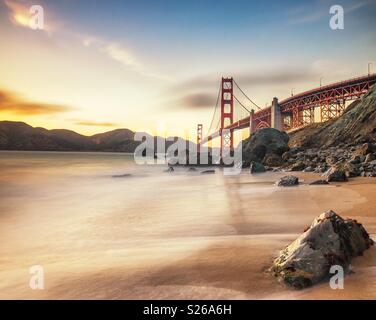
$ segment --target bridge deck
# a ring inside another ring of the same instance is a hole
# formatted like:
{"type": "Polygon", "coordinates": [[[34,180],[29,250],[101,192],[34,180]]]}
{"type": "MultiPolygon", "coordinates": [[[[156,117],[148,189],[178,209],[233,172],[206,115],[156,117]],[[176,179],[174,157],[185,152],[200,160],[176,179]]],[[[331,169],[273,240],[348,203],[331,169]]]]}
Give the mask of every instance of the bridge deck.
{"type": "MultiPolygon", "coordinates": [[[[369,87],[376,83],[376,74],[369,75],[338,82],[323,86],[294,95],[279,102],[282,114],[290,112],[295,108],[303,110],[317,105],[323,102],[329,102],[339,98],[347,100],[351,100],[357,98],[359,98],[369,90],[369,87]]],[[[262,122],[269,122],[271,115],[271,105],[259,111],[254,113],[253,121],[257,123],[262,122]]],[[[237,130],[248,128],[250,125],[250,115],[229,125],[224,129],[237,130]]],[[[207,137],[203,138],[201,143],[205,143],[212,139],[220,136],[220,129],[207,137]]]]}

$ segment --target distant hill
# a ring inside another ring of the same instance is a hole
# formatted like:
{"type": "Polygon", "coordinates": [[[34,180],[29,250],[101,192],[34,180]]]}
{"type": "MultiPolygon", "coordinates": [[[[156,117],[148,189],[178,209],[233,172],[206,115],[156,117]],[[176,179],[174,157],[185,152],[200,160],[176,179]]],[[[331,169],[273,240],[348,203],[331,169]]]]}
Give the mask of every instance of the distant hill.
{"type": "MultiPolygon", "coordinates": [[[[35,128],[23,122],[4,121],[0,121],[0,150],[14,150],[37,151],[93,151],[116,152],[133,152],[140,143],[140,142],[133,139],[135,133],[128,129],[118,129],[103,133],[88,136],[82,135],[70,130],[60,129],[49,130],[42,128],[35,128]]],[[[160,137],[154,137],[154,142],[165,140],[160,137]]],[[[167,147],[174,142],[166,142],[167,147]]],[[[191,141],[190,144],[195,145],[191,141]]]]}

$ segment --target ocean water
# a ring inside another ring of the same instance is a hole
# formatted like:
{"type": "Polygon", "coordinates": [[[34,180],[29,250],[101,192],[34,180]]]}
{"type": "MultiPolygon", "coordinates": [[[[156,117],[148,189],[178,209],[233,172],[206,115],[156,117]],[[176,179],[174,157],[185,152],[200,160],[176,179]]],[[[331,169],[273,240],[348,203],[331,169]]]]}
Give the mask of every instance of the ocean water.
{"type": "MultiPolygon", "coordinates": [[[[328,186],[318,187],[304,186],[285,190],[272,185],[282,174],[270,173],[252,176],[246,171],[237,176],[225,176],[218,167],[215,174],[200,175],[200,169],[196,172],[188,172],[188,168],[179,166],[173,174],[164,172],[167,166],[140,166],[135,164],[132,155],[107,153],[4,152],[0,156],[0,298],[43,299],[84,299],[215,298],[255,299],[270,298],[300,298],[299,294],[279,284],[267,271],[278,251],[298,236],[317,214],[334,206],[338,210],[349,210],[364,200],[353,190],[328,186]],[[42,266],[44,278],[43,289],[31,289],[30,284],[32,266],[42,266]],[[131,176],[117,177],[125,174],[131,176]]],[[[328,295],[325,284],[309,292],[308,299],[322,292],[328,295]]],[[[300,175],[303,181],[315,178],[313,174],[300,175]]],[[[350,297],[354,297],[355,291],[347,291],[350,297]]]]}

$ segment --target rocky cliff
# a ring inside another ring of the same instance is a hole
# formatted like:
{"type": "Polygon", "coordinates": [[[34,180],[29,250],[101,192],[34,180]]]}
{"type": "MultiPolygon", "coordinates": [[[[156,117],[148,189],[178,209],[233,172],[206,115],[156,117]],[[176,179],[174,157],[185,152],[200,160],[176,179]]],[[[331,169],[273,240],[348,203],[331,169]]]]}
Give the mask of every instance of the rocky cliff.
{"type": "Polygon", "coordinates": [[[290,147],[327,147],[337,145],[341,143],[352,144],[358,144],[366,142],[376,143],[376,85],[374,85],[366,95],[352,103],[346,110],[342,116],[337,119],[322,123],[316,123],[290,134],[290,147]]]}

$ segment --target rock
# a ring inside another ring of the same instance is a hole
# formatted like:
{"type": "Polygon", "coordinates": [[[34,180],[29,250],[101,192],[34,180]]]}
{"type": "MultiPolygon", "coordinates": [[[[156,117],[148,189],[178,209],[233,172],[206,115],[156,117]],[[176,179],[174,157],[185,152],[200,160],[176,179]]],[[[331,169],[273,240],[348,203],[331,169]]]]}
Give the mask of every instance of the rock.
{"type": "Polygon", "coordinates": [[[320,165],[316,168],[314,172],[319,173],[325,173],[327,171],[327,167],[326,164],[321,164],[323,165],[320,165]]]}
{"type": "Polygon", "coordinates": [[[283,186],[285,187],[290,186],[294,186],[299,184],[299,180],[298,177],[290,175],[289,176],[285,176],[283,177],[278,181],[276,183],[277,186],[283,186]]]}
{"type": "Polygon", "coordinates": [[[205,170],[200,173],[202,174],[214,174],[215,172],[215,170],[211,170],[213,169],[209,170],[205,170]]]}
{"type": "Polygon", "coordinates": [[[287,151],[283,153],[282,156],[282,160],[284,161],[288,161],[290,157],[291,159],[292,155],[289,151],[287,151]]]}
{"type": "Polygon", "coordinates": [[[127,173],[125,174],[118,175],[114,175],[111,177],[116,178],[122,178],[131,177],[132,175],[127,173]]]}
{"type": "Polygon", "coordinates": [[[310,185],[328,185],[329,183],[328,181],[324,180],[317,180],[312,182],[311,181],[310,185]]]}
{"type": "Polygon", "coordinates": [[[375,156],[371,153],[367,154],[367,155],[364,162],[367,163],[371,163],[374,159],[375,161],[375,156]]]}
{"type": "Polygon", "coordinates": [[[359,176],[359,171],[357,166],[356,165],[349,162],[344,164],[343,163],[342,167],[345,172],[345,173],[348,178],[353,177],[359,176]]]}
{"type": "Polygon", "coordinates": [[[174,168],[170,166],[165,170],[163,171],[165,172],[174,172],[174,168]]]}
{"type": "Polygon", "coordinates": [[[250,167],[250,163],[252,162],[248,161],[242,160],[242,165],[240,166],[244,169],[245,168],[249,168],[250,167]]]}
{"type": "Polygon", "coordinates": [[[306,167],[303,171],[304,172],[313,172],[314,170],[314,168],[310,166],[306,167]]]}
{"type": "Polygon", "coordinates": [[[323,174],[323,178],[324,176],[328,182],[343,182],[348,181],[346,174],[344,170],[335,166],[334,166],[329,169],[323,174]]]}
{"type": "Polygon", "coordinates": [[[295,163],[290,167],[291,172],[292,171],[302,171],[306,166],[304,162],[303,161],[299,161],[295,163]]]}
{"type": "Polygon", "coordinates": [[[285,133],[272,128],[265,128],[257,130],[250,138],[243,141],[237,148],[242,148],[242,158],[244,162],[251,161],[256,161],[261,163],[264,159],[267,154],[269,155],[274,154],[280,156],[285,152],[289,150],[288,144],[289,138],[288,134],[285,133]]]}
{"type": "Polygon", "coordinates": [[[326,162],[329,166],[333,165],[338,162],[339,159],[335,156],[330,156],[326,157],[326,162]]]}
{"type": "Polygon", "coordinates": [[[358,164],[361,163],[360,156],[353,156],[350,161],[350,163],[354,164],[358,164]]]}
{"type": "Polygon", "coordinates": [[[188,170],[188,172],[194,172],[198,170],[194,167],[190,167],[188,170]]]}
{"type": "Polygon", "coordinates": [[[365,171],[361,173],[361,176],[364,177],[376,177],[376,172],[369,172],[365,171]]]}
{"type": "Polygon", "coordinates": [[[250,168],[250,173],[252,174],[257,173],[261,173],[266,171],[266,168],[261,163],[253,161],[252,163],[251,161],[250,168]]]}
{"type": "Polygon", "coordinates": [[[345,220],[332,211],[328,211],[317,217],[306,231],[280,253],[279,257],[275,260],[271,269],[277,277],[287,284],[299,289],[306,287],[319,282],[329,277],[329,270],[332,265],[339,265],[343,267],[345,271],[349,271],[349,267],[352,258],[360,255],[374,243],[362,225],[355,220],[349,219],[345,220]]]}
{"type": "Polygon", "coordinates": [[[364,143],[355,150],[353,154],[354,156],[358,155],[359,156],[366,156],[366,155],[376,151],[376,147],[373,145],[369,143],[364,143]]]}
{"type": "Polygon", "coordinates": [[[277,167],[283,165],[284,161],[282,159],[280,155],[274,154],[266,154],[262,162],[264,165],[272,167],[277,167]]]}

